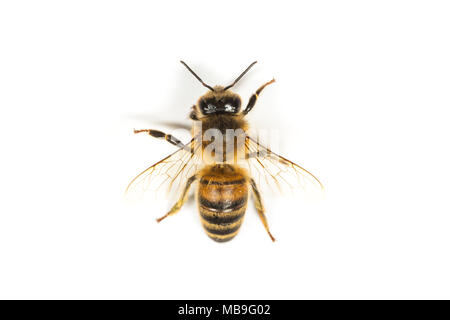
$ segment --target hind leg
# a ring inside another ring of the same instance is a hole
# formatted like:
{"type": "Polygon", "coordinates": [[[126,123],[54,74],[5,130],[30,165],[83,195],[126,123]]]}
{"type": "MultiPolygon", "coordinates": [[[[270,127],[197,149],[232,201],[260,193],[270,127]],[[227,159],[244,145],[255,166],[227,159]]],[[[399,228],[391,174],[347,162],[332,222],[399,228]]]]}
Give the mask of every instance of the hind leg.
{"type": "Polygon", "coordinates": [[[186,201],[188,197],[188,193],[191,185],[196,179],[197,177],[194,175],[188,179],[187,183],[180,198],[170,210],[168,213],[161,217],[157,219],[158,224],[160,222],[167,217],[174,214],[178,212],[186,201]]]}
{"type": "Polygon", "coordinates": [[[264,205],[263,207],[261,196],[254,180],[252,178],[251,181],[251,185],[253,193],[255,206],[258,214],[268,234],[272,241],[275,241],[275,239],[272,235],[269,229],[268,223],[264,213],[265,212],[264,205]]]}

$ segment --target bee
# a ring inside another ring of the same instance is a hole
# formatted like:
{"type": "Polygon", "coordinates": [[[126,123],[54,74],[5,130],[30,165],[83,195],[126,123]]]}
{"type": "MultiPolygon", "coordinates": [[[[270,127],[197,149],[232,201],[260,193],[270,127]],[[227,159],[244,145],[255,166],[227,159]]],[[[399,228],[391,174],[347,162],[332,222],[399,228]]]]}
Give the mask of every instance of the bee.
{"type": "Polygon", "coordinates": [[[134,133],[146,133],[155,138],[163,139],[177,147],[176,151],[145,170],[130,182],[127,188],[127,193],[138,191],[143,193],[151,185],[164,188],[169,192],[176,190],[178,199],[168,212],[157,220],[158,223],[179,211],[187,200],[191,186],[196,183],[196,197],[202,225],[207,235],[217,242],[229,241],[236,236],[242,224],[250,196],[252,196],[257,213],[271,240],[276,241],[269,229],[261,194],[259,187],[263,184],[280,189],[282,185],[293,188],[297,186],[312,186],[318,189],[323,189],[321,182],[312,174],[302,167],[273,152],[249,135],[249,125],[245,117],[254,107],[262,91],[276,80],[273,79],[263,84],[251,95],[245,108],[241,108],[242,101],[240,95],[230,90],[257,62],[251,63],[230,85],[213,87],[207,84],[184,62],[180,61],[187,69],[208,91],[198,99],[197,103],[193,106],[189,116],[194,123],[191,130],[192,138],[190,142],[185,144],[175,137],[158,130],[148,129],[135,130],[134,133]],[[212,148],[210,141],[216,142],[212,148]]]}

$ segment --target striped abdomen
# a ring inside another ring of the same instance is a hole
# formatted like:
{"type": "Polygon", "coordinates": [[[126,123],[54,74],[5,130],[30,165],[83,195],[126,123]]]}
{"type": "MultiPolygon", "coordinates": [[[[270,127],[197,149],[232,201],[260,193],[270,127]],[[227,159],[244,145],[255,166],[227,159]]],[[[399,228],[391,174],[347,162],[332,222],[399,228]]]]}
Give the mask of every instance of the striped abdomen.
{"type": "Polygon", "coordinates": [[[198,203],[202,224],[208,236],[216,241],[222,242],[230,240],[236,235],[242,223],[247,206],[248,192],[248,182],[243,172],[239,169],[234,168],[228,165],[217,165],[207,169],[202,172],[199,182],[198,195],[198,203]]]}

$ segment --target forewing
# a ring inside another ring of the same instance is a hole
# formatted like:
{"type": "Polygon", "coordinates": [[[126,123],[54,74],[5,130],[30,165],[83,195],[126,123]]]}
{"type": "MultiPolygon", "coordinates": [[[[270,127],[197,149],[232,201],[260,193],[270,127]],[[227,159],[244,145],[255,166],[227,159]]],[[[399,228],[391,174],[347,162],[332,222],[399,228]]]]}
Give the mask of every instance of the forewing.
{"type": "MultiPolygon", "coordinates": [[[[189,178],[196,173],[200,164],[196,150],[187,148],[185,149],[180,149],[146,169],[133,179],[127,187],[125,194],[128,200],[134,200],[142,198],[145,193],[153,193],[156,197],[171,195],[176,197],[180,194],[189,178]]],[[[193,139],[189,145],[194,146],[193,139]]]]}
{"type": "Polygon", "coordinates": [[[256,183],[263,191],[267,191],[279,193],[283,193],[293,191],[297,189],[302,189],[310,196],[316,197],[322,195],[323,186],[321,182],[311,173],[302,167],[273,152],[269,149],[263,146],[251,137],[247,137],[245,142],[246,152],[248,157],[247,161],[249,173],[256,183]]]}

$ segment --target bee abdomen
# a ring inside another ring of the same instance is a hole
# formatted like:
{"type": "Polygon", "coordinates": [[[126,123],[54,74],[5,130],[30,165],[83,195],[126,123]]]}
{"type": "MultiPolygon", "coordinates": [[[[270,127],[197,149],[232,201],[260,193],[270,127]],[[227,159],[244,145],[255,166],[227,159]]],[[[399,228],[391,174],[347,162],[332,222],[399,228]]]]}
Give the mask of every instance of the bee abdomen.
{"type": "Polygon", "coordinates": [[[207,234],[211,238],[216,241],[222,242],[230,240],[237,234],[240,227],[243,221],[244,216],[246,208],[246,198],[245,200],[245,204],[233,210],[220,211],[215,208],[221,207],[218,205],[214,208],[210,208],[200,205],[200,215],[202,219],[202,224],[207,234]]]}
{"type": "Polygon", "coordinates": [[[229,179],[226,181],[221,181],[217,179],[208,179],[206,184],[201,182],[206,180],[200,180],[200,184],[198,198],[199,210],[203,226],[208,236],[214,240],[219,242],[223,242],[231,240],[237,234],[242,223],[246,209],[248,196],[247,187],[247,182],[242,176],[237,179],[229,179]]]}

